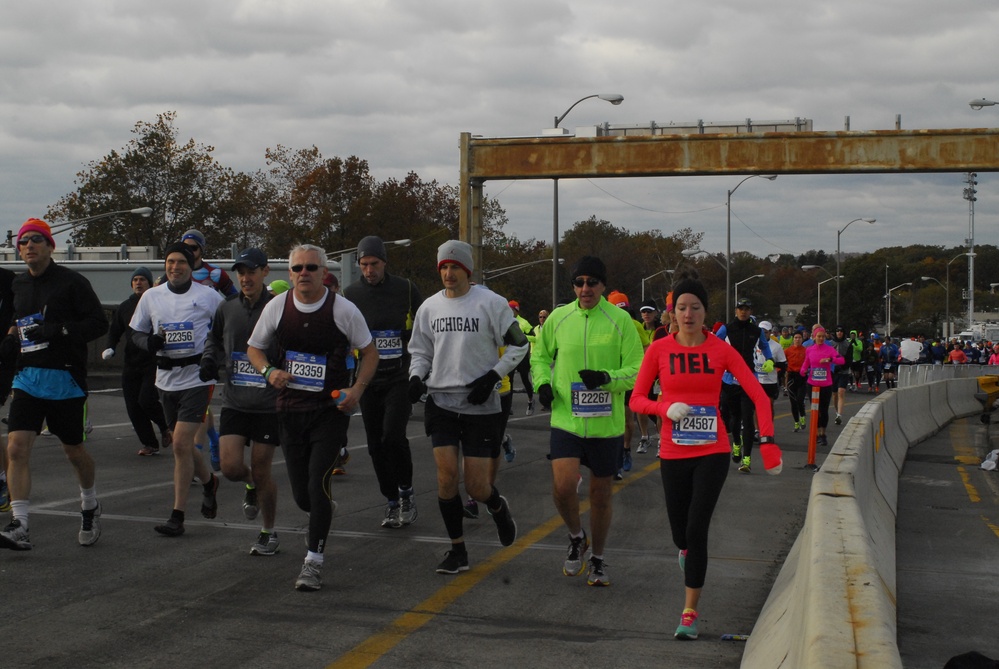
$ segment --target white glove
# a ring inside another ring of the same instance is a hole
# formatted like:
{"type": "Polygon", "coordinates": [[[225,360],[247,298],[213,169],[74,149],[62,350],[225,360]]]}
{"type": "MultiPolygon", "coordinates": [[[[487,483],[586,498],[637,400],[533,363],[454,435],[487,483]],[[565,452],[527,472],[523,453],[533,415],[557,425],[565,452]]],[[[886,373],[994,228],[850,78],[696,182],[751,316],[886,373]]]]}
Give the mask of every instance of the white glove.
{"type": "Polygon", "coordinates": [[[108,348],[103,351],[101,355],[103,360],[107,360],[111,359],[114,355],[115,351],[113,348],[108,348]]]}
{"type": "Polygon", "coordinates": [[[667,416],[672,422],[677,422],[683,419],[689,412],[691,408],[689,405],[681,402],[676,402],[671,404],[667,410],[667,416]]]}

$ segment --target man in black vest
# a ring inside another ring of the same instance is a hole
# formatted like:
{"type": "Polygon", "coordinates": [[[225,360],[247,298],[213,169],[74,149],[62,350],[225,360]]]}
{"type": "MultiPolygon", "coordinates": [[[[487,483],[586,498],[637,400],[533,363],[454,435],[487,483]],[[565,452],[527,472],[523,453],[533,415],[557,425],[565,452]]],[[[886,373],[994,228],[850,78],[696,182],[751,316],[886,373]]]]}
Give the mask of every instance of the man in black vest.
{"type": "Polygon", "coordinates": [[[266,305],[248,342],[247,355],[252,366],[279,392],[277,402],[280,437],[294,499],[297,505],[309,515],[308,552],[295,586],[298,591],[320,590],[324,550],[334,511],[330,481],[346,441],[349,418],[374,375],[378,365],[378,353],[362,314],[351,302],[326,288],[322,282],[327,271],[325,250],[314,245],[301,245],[292,249],[289,260],[289,272],[292,289],[266,305]],[[360,349],[361,361],[354,384],[348,387],[349,375],[346,360],[352,349],[360,349]],[[279,359],[270,360],[266,352],[276,342],[281,352],[279,359]]]}

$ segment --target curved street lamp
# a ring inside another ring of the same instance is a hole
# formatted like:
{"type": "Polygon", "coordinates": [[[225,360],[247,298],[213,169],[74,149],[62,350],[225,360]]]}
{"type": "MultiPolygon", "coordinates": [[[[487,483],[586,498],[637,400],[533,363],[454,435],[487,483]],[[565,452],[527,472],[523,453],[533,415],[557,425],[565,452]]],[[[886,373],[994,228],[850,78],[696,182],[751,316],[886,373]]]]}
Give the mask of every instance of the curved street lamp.
{"type": "MultiPolygon", "coordinates": [[[[840,265],[841,260],[840,245],[840,238],[842,234],[851,224],[859,221],[863,221],[873,225],[876,221],[875,218],[857,218],[852,220],[837,232],[836,274],[837,276],[841,276],[840,265]]],[[[836,322],[840,323],[840,282],[837,278],[836,285],[836,322]]]]}
{"type": "Polygon", "coordinates": [[[994,106],[998,104],[997,102],[983,98],[981,99],[973,100],[969,102],[969,106],[974,110],[980,110],[984,107],[989,106],[994,106]]]}
{"type": "Polygon", "coordinates": [[[641,284],[641,299],[644,303],[645,299],[645,285],[647,280],[653,278],[662,274],[666,274],[673,275],[676,271],[672,269],[663,269],[649,276],[642,279],[641,284]]]}
{"type": "MultiPolygon", "coordinates": [[[[617,106],[622,103],[624,99],[622,95],[614,93],[603,93],[584,96],[568,107],[562,114],[554,117],[554,128],[558,128],[561,122],[575,106],[584,101],[593,98],[598,98],[617,106]]],[[[553,258],[559,257],[559,223],[558,200],[558,179],[556,176],[553,180],[553,230],[552,253],[553,258]]],[[[558,302],[558,264],[553,263],[552,272],[551,304],[553,308],[558,302]]]]}
{"type": "MultiPolygon", "coordinates": [[[[483,270],[482,275],[482,285],[486,285],[487,281],[534,265],[553,262],[551,258],[547,259],[542,259],[494,269],[490,270],[483,270]]],[[[564,264],[564,259],[559,258],[557,264],[564,264]]]]}
{"type": "Polygon", "coordinates": [[[734,291],[735,301],[738,302],[738,286],[753,279],[762,278],[766,275],[762,274],[756,274],[736,283],[734,287],[734,291]]]}
{"type": "Polygon", "coordinates": [[[727,233],[726,264],[725,268],[726,272],[726,323],[730,322],[730,313],[732,301],[730,298],[731,294],[731,282],[730,278],[731,262],[731,198],[733,193],[746,181],[755,177],[760,177],[772,181],[776,179],[778,175],[765,175],[756,174],[745,177],[735,187],[727,191],[727,233]]]}
{"type": "Polygon", "coordinates": [[[890,338],[891,334],[891,296],[892,292],[900,288],[913,285],[913,282],[905,282],[888,290],[887,296],[887,328],[886,337],[890,338]]]}
{"type": "Polygon", "coordinates": [[[63,222],[52,226],[50,231],[53,235],[68,231],[85,224],[98,220],[118,215],[127,214],[139,215],[143,217],[147,217],[151,216],[153,210],[149,207],[141,207],[133,209],[109,212],[63,222]]]}

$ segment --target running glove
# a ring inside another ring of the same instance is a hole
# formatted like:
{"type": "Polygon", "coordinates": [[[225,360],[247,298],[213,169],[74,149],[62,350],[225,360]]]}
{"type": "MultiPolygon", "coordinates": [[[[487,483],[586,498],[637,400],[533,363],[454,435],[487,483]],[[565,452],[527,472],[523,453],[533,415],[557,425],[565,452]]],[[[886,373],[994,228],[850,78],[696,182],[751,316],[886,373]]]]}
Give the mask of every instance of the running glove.
{"type": "Polygon", "coordinates": [[[691,408],[688,404],[680,402],[675,402],[670,404],[667,410],[666,415],[671,421],[676,422],[681,421],[689,412],[691,408]]]}
{"type": "Polygon", "coordinates": [[[408,397],[411,403],[416,404],[427,391],[427,386],[420,377],[414,375],[410,378],[408,386],[408,397]]]}
{"type": "Polygon", "coordinates": [[[206,357],[202,357],[200,364],[199,375],[199,379],[204,382],[218,379],[218,364],[213,359],[206,357]]]}
{"type": "Polygon", "coordinates": [[[773,360],[765,360],[761,368],[763,373],[769,373],[773,371],[775,366],[773,360]]]}
{"type": "Polygon", "coordinates": [[[546,383],[540,386],[537,391],[537,395],[541,404],[544,409],[551,410],[554,397],[553,389],[551,385],[546,383]]]}
{"type": "Polygon", "coordinates": [[[490,370],[465,386],[472,389],[467,398],[470,403],[476,405],[481,405],[487,401],[501,378],[495,370],[490,370]]]}
{"type": "Polygon", "coordinates": [[[579,376],[588,390],[594,390],[600,386],[610,382],[610,376],[607,372],[596,370],[591,370],[585,369],[579,371],[579,376]]]}
{"type": "Polygon", "coordinates": [[[764,466],[767,473],[771,475],[777,475],[781,473],[782,469],[782,454],[780,449],[772,437],[763,437],[759,449],[764,462],[764,466]]]}

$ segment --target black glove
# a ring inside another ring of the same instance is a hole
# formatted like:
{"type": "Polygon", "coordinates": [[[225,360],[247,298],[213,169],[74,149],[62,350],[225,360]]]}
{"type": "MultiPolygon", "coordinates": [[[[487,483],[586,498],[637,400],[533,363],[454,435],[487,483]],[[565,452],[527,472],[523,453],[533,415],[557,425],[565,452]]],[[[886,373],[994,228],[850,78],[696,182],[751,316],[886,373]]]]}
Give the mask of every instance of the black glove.
{"type": "Polygon", "coordinates": [[[481,405],[487,401],[501,378],[495,370],[491,370],[465,386],[472,389],[467,398],[470,403],[476,405],[481,405]]]}
{"type": "MultiPolygon", "coordinates": [[[[41,328],[41,332],[44,340],[51,341],[64,336],[68,336],[68,330],[64,324],[49,322],[47,321],[42,323],[41,328]]],[[[35,341],[40,341],[36,339],[35,341]]]]}
{"type": "Polygon", "coordinates": [[[38,344],[49,341],[49,337],[45,336],[44,326],[40,323],[34,323],[21,329],[25,340],[38,344]]]}
{"type": "Polygon", "coordinates": [[[199,379],[204,382],[218,379],[218,364],[213,359],[203,356],[200,364],[199,375],[199,379]]]}
{"type": "Polygon", "coordinates": [[[412,376],[409,381],[408,390],[408,395],[410,402],[414,404],[418,402],[423,395],[427,392],[427,386],[419,376],[412,376]]]}
{"type": "Polygon", "coordinates": [[[554,397],[554,393],[551,385],[546,383],[539,387],[537,391],[537,395],[541,404],[544,409],[551,410],[554,397]]]}
{"type": "Polygon", "coordinates": [[[610,382],[610,376],[607,372],[595,370],[584,369],[579,371],[579,375],[582,381],[588,390],[593,390],[599,387],[610,382]]]}
{"type": "Polygon", "coordinates": [[[13,364],[17,357],[20,351],[20,337],[16,334],[9,334],[0,341],[0,360],[7,364],[13,364]]]}
{"type": "Polygon", "coordinates": [[[150,334],[147,339],[147,350],[151,353],[156,353],[164,348],[166,342],[164,337],[157,334],[150,334]]]}

